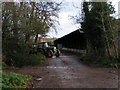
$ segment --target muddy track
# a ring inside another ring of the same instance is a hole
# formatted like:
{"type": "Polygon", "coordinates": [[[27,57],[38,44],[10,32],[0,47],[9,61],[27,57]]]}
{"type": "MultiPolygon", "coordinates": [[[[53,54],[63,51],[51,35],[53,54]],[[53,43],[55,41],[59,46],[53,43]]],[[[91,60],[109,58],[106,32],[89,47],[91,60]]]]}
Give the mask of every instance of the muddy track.
{"type": "Polygon", "coordinates": [[[34,77],[32,81],[33,83],[33,88],[118,88],[118,70],[111,68],[95,68],[89,67],[84,65],[79,62],[79,58],[77,56],[73,55],[66,55],[62,54],[59,58],[54,57],[52,58],[48,58],[48,59],[43,66],[40,65],[32,67],[33,66],[25,67],[24,67],[15,71],[16,72],[24,74],[29,74],[33,76],[34,77]]]}

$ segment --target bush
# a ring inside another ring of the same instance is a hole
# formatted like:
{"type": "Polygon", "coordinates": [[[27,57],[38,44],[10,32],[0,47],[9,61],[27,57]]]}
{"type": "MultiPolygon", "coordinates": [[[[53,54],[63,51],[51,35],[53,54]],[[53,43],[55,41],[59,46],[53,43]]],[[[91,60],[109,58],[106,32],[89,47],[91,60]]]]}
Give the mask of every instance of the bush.
{"type": "Polygon", "coordinates": [[[27,65],[35,65],[39,64],[45,60],[45,59],[44,55],[40,54],[35,54],[37,55],[33,54],[29,54],[30,50],[29,45],[30,47],[30,44],[26,44],[22,43],[19,44],[14,42],[15,43],[10,42],[6,42],[10,45],[6,45],[4,46],[3,51],[3,57],[4,55],[3,60],[5,63],[6,64],[9,66],[13,66],[20,67],[27,65]],[[6,49],[5,47],[6,46],[6,49]]]}
{"type": "Polygon", "coordinates": [[[30,54],[27,55],[18,54],[14,55],[12,59],[13,59],[12,63],[13,61],[13,66],[20,67],[30,65],[36,65],[42,63],[44,60],[45,62],[45,56],[41,54],[34,54],[28,55],[30,54]]]}
{"type": "Polygon", "coordinates": [[[10,66],[23,67],[21,66],[32,65],[36,65],[42,63],[44,60],[45,62],[45,56],[41,54],[33,54],[29,55],[29,54],[15,53],[17,54],[12,55],[14,54],[11,54],[11,58],[7,58],[7,59],[5,63],[10,66]]]}
{"type": "Polygon", "coordinates": [[[25,63],[27,64],[25,65],[36,65],[41,63],[45,61],[46,57],[44,55],[40,54],[31,54],[30,56],[29,54],[28,60],[27,58],[25,63]]]}
{"type": "Polygon", "coordinates": [[[28,75],[24,75],[15,73],[7,73],[3,72],[2,75],[2,88],[26,88],[26,87],[28,83],[28,82],[32,77],[28,75]]]}
{"type": "Polygon", "coordinates": [[[84,63],[90,66],[99,67],[119,67],[120,65],[120,63],[116,62],[118,61],[118,59],[111,57],[98,57],[91,54],[83,54],[80,56],[80,60],[84,63]]]}
{"type": "Polygon", "coordinates": [[[89,54],[83,54],[80,56],[80,60],[84,63],[85,63],[89,65],[92,61],[93,63],[93,61],[95,57],[93,55],[89,54]]]}

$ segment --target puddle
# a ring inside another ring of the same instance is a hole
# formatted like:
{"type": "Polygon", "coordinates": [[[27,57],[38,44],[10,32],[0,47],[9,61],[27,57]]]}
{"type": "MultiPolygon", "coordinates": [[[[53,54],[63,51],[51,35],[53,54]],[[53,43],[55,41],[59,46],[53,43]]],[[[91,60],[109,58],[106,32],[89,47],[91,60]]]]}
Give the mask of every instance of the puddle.
{"type": "Polygon", "coordinates": [[[58,67],[54,66],[47,66],[47,68],[57,69],[55,68],[60,69],[65,69],[70,68],[68,66],[62,67],[63,66],[58,67]]]}
{"type": "Polygon", "coordinates": [[[56,56],[51,57],[54,58],[56,58],[56,56]]]}
{"type": "Polygon", "coordinates": [[[66,76],[61,76],[61,78],[66,79],[77,79],[81,77],[75,76],[67,75],[69,76],[64,75],[66,76]]]}

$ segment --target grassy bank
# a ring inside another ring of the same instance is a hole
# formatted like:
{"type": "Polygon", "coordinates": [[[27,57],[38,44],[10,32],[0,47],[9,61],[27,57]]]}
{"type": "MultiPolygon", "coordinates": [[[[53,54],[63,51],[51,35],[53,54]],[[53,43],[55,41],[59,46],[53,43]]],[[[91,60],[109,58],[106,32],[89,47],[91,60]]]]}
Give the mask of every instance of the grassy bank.
{"type": "Polygon", "coordinates": [[[2,75],[2,86],[3,90],[5,88],[24,88],[28,87],[28,83],[29,81],[32,77],[29,75],[24,75],[16,73],[7,73],[3,72],[2,75]]]}

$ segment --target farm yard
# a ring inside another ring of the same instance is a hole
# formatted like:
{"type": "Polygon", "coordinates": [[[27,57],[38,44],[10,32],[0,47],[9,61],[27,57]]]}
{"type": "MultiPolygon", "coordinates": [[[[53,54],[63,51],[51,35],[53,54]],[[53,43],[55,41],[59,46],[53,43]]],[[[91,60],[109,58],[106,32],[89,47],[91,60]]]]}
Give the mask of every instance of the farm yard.
{"type": "MultiPolygon", "coordinates": [[[[120,63],[120,29],[119,25],[120,23],[119,12],[116,8],[116,4],[114,4],[116,0],[112,1],[102,2],[96,2],[83,0],[70,2],[62,1],[53,1],[49,2],[45,1],[37,2],[22,2],[18,0],[17,2],[1,2],[2,10],[1,9],[2,17],[2,31],[0,31],[0,35],[2,39],[0,39],[1,45],[0,52],[0,56],[2,67],[0,67],[1,71],[0,72],[1,76],[0,77],[0,84],[1,88],[6,89],[12,88],[16,89],[23,88],[27,89],[54,88],[86,88],[84,89],[91,88],[95,88],[108,89],[115,90],[120,88],[120,69],[119,71],[120,63]]],[[[119,3],[117,0],[117,4],[119,3]]]]}

